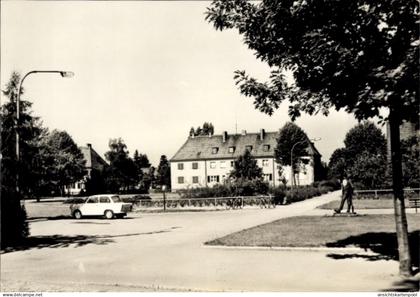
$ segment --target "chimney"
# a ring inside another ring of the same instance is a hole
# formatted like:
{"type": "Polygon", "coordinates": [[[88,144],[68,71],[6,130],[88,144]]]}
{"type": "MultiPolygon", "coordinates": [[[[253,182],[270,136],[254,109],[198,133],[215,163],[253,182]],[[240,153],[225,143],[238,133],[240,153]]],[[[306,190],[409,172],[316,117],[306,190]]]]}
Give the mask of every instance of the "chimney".
{"type": "Polygon", "coordinates": [[[89,143],[87,143],[87,147],[90,149],[92,149],[92,145],[89,143]]]}
{"type": "Polygon", "coordinates": [[[265,136],[265,130],[264,129],[260,129],[260,141],[263,141],[265,136]]]}
{"type": "Polygon", "coordinates": [[[227,131],[224,131],[222,135],[223,141],[224,144],[227,140],[227,135],[228,137],[227,131]]]}
{"type": "Polygon", "coordinates": [[[246,130],[242,130],[241,135],[246,135],[247,133],[247,131],[246,130]]]}

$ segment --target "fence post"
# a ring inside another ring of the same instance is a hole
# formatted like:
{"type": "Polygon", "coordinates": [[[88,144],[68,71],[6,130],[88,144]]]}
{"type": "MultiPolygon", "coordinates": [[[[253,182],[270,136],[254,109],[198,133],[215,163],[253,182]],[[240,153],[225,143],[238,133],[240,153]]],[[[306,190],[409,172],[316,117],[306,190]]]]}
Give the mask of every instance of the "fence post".
{"type": "Polygon", "coordinates": [[[241,207],[243,210],[244,204],[244,197],[241,197],[241,207]]]}
{"type": "Polygon", "coordinates": [[[375,190],[375,199],[378,199],[377,190],[375,190]]]}

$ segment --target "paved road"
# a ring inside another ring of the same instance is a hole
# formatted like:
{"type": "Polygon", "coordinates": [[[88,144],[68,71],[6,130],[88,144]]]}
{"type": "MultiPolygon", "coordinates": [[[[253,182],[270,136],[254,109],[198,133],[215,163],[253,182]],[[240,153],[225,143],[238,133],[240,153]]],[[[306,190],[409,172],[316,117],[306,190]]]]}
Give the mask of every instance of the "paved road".
{"type": "Polygon", "coordinates": [[[230,291],[375,291],[388,288],[396,277],[391,274],[397,274],[398,268],[396,261],[381,261],[369,262],[362,258],[336,260],[326,257],[326,251],[295,251],[219,248],[204,247],[202,243],[243,229],[285,217],[308,214],[317,206],[338,198],[339,191],[316,198],[275,209],[255,209],[191,213],[137,214],[128,219],[108,221],[104,220],[57,220],[31,222],[31,236],[56,236],[51,239],[40,239],[38,247],[1,255],[1,275],[2,291],[31,289],[39,291],[135,291],[168,290],[230,291]]]}

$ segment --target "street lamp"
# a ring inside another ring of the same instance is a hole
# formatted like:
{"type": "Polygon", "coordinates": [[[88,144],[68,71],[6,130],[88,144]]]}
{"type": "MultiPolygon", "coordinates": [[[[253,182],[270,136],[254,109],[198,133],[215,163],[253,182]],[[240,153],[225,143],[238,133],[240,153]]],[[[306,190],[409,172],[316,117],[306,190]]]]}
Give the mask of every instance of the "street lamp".
{"type": "MultiPolygon", "coordinates": [[[[32,74],[39,73],[57,73],[61,75],[61,77],[65,78],[69,78],[74,76],[74,73],[70,71],[48,70],[35,70],[27,72],[24,77],[21,80],[19,84],[16,102],[16,159],[18,163],[20,160],[20,150],[19,145],[20,141],[19,136],[19,131],[18,126],[19,128],[20,112],[20,97],[23,83],[26,78],[27,77],[32,74]]],[[[19,181],[18,183],[19,177],[19,172],[17,169],[16,176],[16,189],[18,193],[19,191],[19,181]]]]}
{"type": "Polygon", "coordinates": [[[312,139],[304,138],[306,139],[297,142],[292,146],[291,153],[291,188],[293,188],[294,175],[293,162],[293,151],[296,145],[306,142],[311,141],[317,141],[321,139],[322,138],[316,138],[312,139]]]}

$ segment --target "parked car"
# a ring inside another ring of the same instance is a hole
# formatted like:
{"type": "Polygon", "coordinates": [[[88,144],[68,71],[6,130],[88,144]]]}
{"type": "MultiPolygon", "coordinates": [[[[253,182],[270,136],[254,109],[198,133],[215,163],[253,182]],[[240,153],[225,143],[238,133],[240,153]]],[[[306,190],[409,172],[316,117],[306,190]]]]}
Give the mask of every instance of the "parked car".
{"type": "Polygon", "coordinates": [[[85,200],[80,203],[71,204],[70,208],[71,214],[74,218],[79,219],[85,216],[102,216],[107,219],[111,219],[117,217],[123,217],[127,215],[127,212],[131,211],[132,207],[131,203],[124,203],[118,195],[112,194],[102,194],[98,195],[94,195],[89,197],[85,200]]]}

